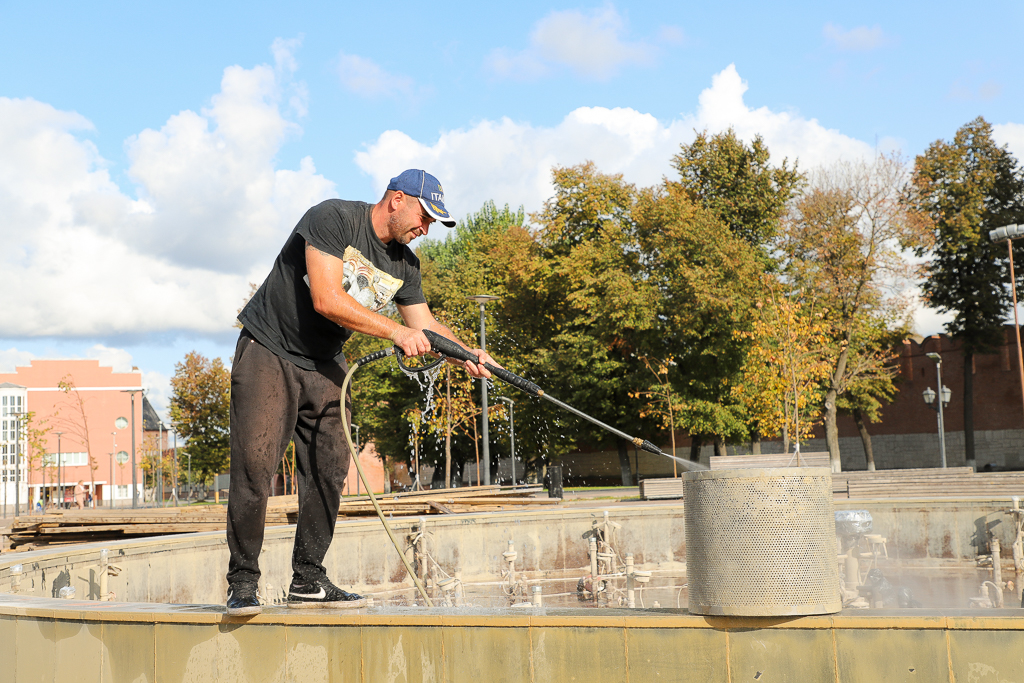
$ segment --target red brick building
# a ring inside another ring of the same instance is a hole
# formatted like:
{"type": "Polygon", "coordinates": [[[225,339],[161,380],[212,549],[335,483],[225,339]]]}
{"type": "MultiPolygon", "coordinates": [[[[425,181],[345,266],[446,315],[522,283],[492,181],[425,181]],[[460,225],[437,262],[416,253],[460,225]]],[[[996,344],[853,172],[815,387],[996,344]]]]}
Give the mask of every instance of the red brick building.
{"type": "MultiPolygon", "coordinates": [[[[880,422],[867,425],[877,468],[939,467],[941,463],[936,411],[924,403],[923,392],[929,387],[938,392],[936,363],[926,355],[937,352],[941,357],[943,384],[951,390],[951,400],[944,410],[947,466],[966,465],[964,443],[964,359],[959,344],[945,335],[935,336],[906,340],[899,350],[899,374],[896,379],[898,391],[892,403],[882,407],[880,422]]],[[[974,374],[974,431],[977,468],[1024,469],[1024,412],[1014,328],[1008,324],[1004,329],[1004,343],[991,354],[976,355],[971,369],[974,374]]],[[[618,453],[613,451],[568,454],[562,459],[568,484],[621,484],[622,476],[618,453]]],[[[841,415],[838,420],[842,466],[844,470],[866,469],[867,465],[861,438],[852,417],[841,415]]],[[[628,451],[631,473],[642,478],[673,476],[673,462],[666,458],[634,449],[630,444],[628,451]]],[[[803,452],[826,451],[823,428],[818,427],[814,438],[800,444],[803,452]]],[[[677,432],[678,456],[685,458],[689,456],[689,438],[677,432]]],[[[781,453],[782,441],[763,441],[763,453],[781,453]]],[[[749,444],[728,445],[728,454],[745,454],[751,452],[749,444]]],[[[701,459],[706,464],[713,451],[712,446],[704,446],[701,459]]],[[[658,445],[668,451],[668,438],[662,434],[658,445]]]]}
{"type": "MultiPolygon", "coordinates": [[[[132,424],[135,428],[136,464],[141,462],[143,439],[143,402],[140,372],[118,373],[94,360],[33,360],[29,366],[17,367],[14,373],[0,373],[0,382],[24,388],[26,398],[24,410],[35,414],[36,426],[46,430],[44,439],[45,453],[35,453],[22,434],[22,442],[21,502],[34,506],[39,501],[56,502],[61,484],[66,488],[65,501],[73,502],[72,488],[80,481],[98,505],[131,505],[132,470],[131,466],[132,424]],[[75,391],[65,392],[58,386],[62,380],[72,383],[75,391]],[[56,466],[58,453],[62,462],[59,478],[56,466]],[[134,393],[134,421],[132,415],[132,393],[134,393]]],[[[140,501],[142,496],[142,472],[138,469],[136,477],[140,501]]]]}
{"type": "MultiPolygon", "coordinates": [[[[922,393],[929,387],[938,392],[936,362],[926,355],[933,352],[941,355],[943,384],[951,390],[951,401],[944,409],[947,457],[947,465],[964,465],[964,359],[959,343],[943,334],[925,338],[906,340],[900,352],[900,373],[897,379],[899,390],[892,403],[883,407],[880,422],[869,425],[877,467],[922,467],[939,465],[937,412],[925,403],[922,393]]],[[[1014,328],[1010,325],[1004,327],[1004,342],[994,353],[974,356],[972,367],[974,390],[974,424],[977,467],[993,466],[1024,469],[1024,410],[1014,328]]],[[[864,469],[865,463],[859,436],[852,418],[840,416],[839,427],[844,469],[864,469]]],[[[825,450],[822,431],[819,439],[803,450],[825,450]]]]}

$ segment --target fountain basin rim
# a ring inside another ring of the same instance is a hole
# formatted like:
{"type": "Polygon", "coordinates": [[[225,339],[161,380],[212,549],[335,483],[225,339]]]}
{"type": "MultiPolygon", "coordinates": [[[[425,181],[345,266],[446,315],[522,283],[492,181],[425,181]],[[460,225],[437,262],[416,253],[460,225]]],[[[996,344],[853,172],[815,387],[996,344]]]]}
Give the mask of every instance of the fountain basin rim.
{"type": "Polygon", "coordinates": [[[638,610],[617,608],[595,609],[538,608],[522,613],[512,613],[508,610],[474,610],[459,615],[451,609],[361,610],[357,613],[343,610],[292,610],[286,607],[266,607],[261,614],[250,617],[228,617],[222,605],[173,605],[65,600],[0,594],[0,617],[6,617],[84,622],[253,625],[330,626],[513,627],[674,628],[713,628],[717,630],[759,629],[956,630],[1024,630],[1024,608],[990,609],[846,610],[838,614],[788,617],[712,616],[690,614],[684,609],[669,608],[638,610]]]}

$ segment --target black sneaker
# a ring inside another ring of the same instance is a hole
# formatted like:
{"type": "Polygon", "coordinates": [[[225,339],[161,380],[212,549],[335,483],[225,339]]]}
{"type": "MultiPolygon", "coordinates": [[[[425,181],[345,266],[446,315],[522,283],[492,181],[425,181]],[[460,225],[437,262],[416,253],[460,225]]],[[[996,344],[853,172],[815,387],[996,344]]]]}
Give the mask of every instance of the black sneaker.
{"type": "Polygon", "coordinates": [[[232,616],[242,616],[259,614],[261,610],[257,589],[257,584],[253,582],[240,582],[229,585],[227,596],[227,615],[232,616]]]}
{"type": "Polygon", "coordinates": [[[288,607],[295,608],[356,608],[365,607],[367,600],[359,595],[345,591],[335,586],[327,578],[323,578],[308,584],[297,583],[294,579],[289,589],[288,600],[288,607]]]}

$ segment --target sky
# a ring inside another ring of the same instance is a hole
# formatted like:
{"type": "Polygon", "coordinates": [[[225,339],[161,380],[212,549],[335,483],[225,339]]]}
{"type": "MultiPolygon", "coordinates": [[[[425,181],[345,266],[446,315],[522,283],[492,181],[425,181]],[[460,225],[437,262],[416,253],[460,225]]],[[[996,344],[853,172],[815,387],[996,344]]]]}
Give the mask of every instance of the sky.
{"type": "MultiPolygon", "coordinates": [[[[247,3],[0,2],[0,373],[38,358],[93,358],[122,372],[138,366],[151,402],[166,419],[173,367],[191,350],[230,362],[237,336],[234,317],[253,283],[261,283],[288,234],[307,208],[329,196],[376,202],[391,177],[412,166],[437,174],[456,218],[478,210],[487,199],[536,212],[551,194],[550,169],[588,160],[639,185],[653,185],[672,173],[670,158],[699,131],[735,130],[747,142],[760,133],[777,161],[796,160],[802,170],[894,150],[909,160],[979,115],[994,125],[996,140],[1024,159],[1024,59],[1018,45],[1024,5],[1018,2],[963,2],[757,3],[467,3],[247,3]]],[[[946,318],[922,305],[915,315],[915,332],[937,334],[946,318]]],[[[434,226],[430,238],[444,237],[444,227],[434,226]]]]}

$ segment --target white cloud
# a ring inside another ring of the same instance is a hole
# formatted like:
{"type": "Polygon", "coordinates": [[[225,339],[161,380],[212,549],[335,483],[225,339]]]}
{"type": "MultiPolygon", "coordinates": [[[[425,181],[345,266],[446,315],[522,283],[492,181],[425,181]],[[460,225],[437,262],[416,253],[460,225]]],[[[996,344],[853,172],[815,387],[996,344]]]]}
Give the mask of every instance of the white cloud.
{"type": "Polygon", "coordinates": [[[659,28],[658,35],[658,39],[662,42],[673,45],[682,45],[686,43],[686,36],[684,32],[680,27],[673,25],[665,25],[659,28]]]}
{"type": "Polygon", "coordinates": [[[993,137],[996,142],[1001,145],[1007,145],[1010,152],[1014,155],[1021,166],[1024,166],[1024,124],[1011,123],[993,125],[993,137]]]}
{"type": "Polygon", "coordinates": [[[869,51],[880,47],[890,40],[878,25],[870,27],[860,26],[847,30],[841,26],[828,22],[823,29],[823,34],[827,41],[839,50],[848,51],[869,51]]]}
{"type": "Polygon", "coordinates": [[[98,360],[100,365],[106,367],[111,367],[114,373],[129,373],[133,371],[134,367],[132,354],[123,349],[108,347],[101,344],[97,344],[86,350],[85,358],[98,360]]]}
{"type": "Polygon", "coordinates": [[[505,48],[496,48],[485,59],[485,68],[499,78],[521,81],[531,81],[546,75],[550,71],[537,54],[531,51],[513,52],[505,48]]]}
{"type": "Polygon", "coordinates": [[[297,170],[275,169],[275,156],[285,140],[301,130],[285,113],[300,114],[304,105],[301,85],[289,80],[295,65],[288,40],[274,43],[276,65],[225,68],[221,89],[202,112],[184,111],[169,118],[161,130],[146,130],[128,140],[129,175],[137,184],[135,198],[126,194],[112,181],[94,145],[78,135],[93,128],[84,117],[31,99],[0,98],[0,249],[0,272],[5,273],[5,294],[0,301],[5,336],[96,335],[175,329],[218,331],[229,329],[249,281],[262,281],[271,260],[297,219],[311,204],[333,194],[333,184],[317,174],[311,159],[304,159],[297,170]]]}
{"type": "MultiPolygon", "coordinates": [[[[64,353],[59,356],[40,355],[30,352],[20,351],[15,348],[7,349],[0,349],[0,373],[13,373],[17,367],[27,367],[35,360],[55,360],[78,359],[97,360],[101,367],[110,367],[114,373],[140,372],[135,366],[132,354],[124,349],[108,347],[99,343],[89,348],[81,355],[64,353]]],[[[171,396],[170,377],[158,371],[147,371],[141,373],[142,380],[141,384],[147,397],[166,424],[170,422],[169,403],[171,396]]]]}
{"type": "Polygon", "coordinates": [[[603,173],[623,173],[627,180],[641,185],[653,185],[672,172],[670,161],[681,143],[692,141],[695,130],[724,131],[731,127],[746,141],[761,133],[776,162],[797,158],[805,169],[843,158],[870,157],[873,147],[796,114],[746,106],[743,97],[748,87],[731,65],[713,77],[711,86],[700,94],[696,112],[665,123],[651,115],[626,108],[581,107],[571,112],[555,127],[539,127],[505,118],[497,121],[483,121],[469,128],[443,132],[434,144],[422,143],[397,130],[388,131],[356,156],[356,163],[373,178],[375,189],[381,193],[398,168],[423,167],[437,175],[445,186],[447,205],[458,214],[477,210],[487,199],[516,206],[523,203],[528,211],[537,211],[551,194],[550,171],[554,165],[571,165],[592,159],[603,173]]]}
{"type": "Polygon", "coordinates": [[[365,97],[389,97],[412,96],[414,92],[412,79],[406,76],[396,75],[389,73],[370,59],[356,55],[341,53],[338,60],[337,71],[343,85],[352,92],[365,97]]]}
{"type": "Polygon", "coordinates": [[[35,357],[33,353],[25,351],[20,351],[14,347],[10,349],[0,349],[0,373],[6,374],[15,372],[16,368],[28,366],[35,357]]]}
{"type": "Polygon", "coordinates": [[[142,386],[149,401],[165,424],[165,428],[170,423],[169,404],[171,396],[170,378],[166,375],[157,371],[142,372],[142,386]]]}
{"type": "Polygon", "coordinates": [[[485,62],[486,67],[498,77],[520,80],[529,80],[547,74],[552,66],[566,66],[581,77],[596,80],[603,80],[615,75],[622,66],[651,64],[654,59],[654,49],[643,41],[630,42],[624,39],[625,22],[613,6],[609,4],[602,8],[586,12],[578,10],[553,11],[537,22],[531,31],[529,47],[521,52],[511,52],[504,48],[499,48],[492,52],[485,62]]]}
{"type": "Polygon", "coordinates": [[[993,100],[1001,95],[1003,87],[999,82],[992,80],[985,81],[979,84],[975,85],[971,79],[958,79],[952,84],[948,93],[948,98],[959,101],[980,101],[985,102],[993,100]]]}

